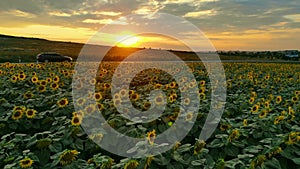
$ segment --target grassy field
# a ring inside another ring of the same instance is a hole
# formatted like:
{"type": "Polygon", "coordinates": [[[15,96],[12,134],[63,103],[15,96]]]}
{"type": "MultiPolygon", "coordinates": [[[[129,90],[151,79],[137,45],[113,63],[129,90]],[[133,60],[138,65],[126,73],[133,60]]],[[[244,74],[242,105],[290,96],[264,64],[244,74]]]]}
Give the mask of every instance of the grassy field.
{"type": "MultiPolygon", "coordinates": [[[[75,72],[73,68],[75,63],[20,64],[2,63],[0,69],[0,168],[95,168],[155,169],[160,168],[174,169],[199,168],[215,168],[219,169],[228,168],[264,168],[283,169],[300,168],[300,128],[299,124],[300,116],[300,68],[300,64],[246,63],[223,63],[227,80],[227,100],[224,112],[221,120],[213,135],[206,141],[197,139],[209,111],[212,87],[204,67],[199,63],[192,63],[188,64],[197,81],[187,86],[199,88],[200,106],[197,118],[191,114],[185,117],[186,121],[196,118],[196,123],[183,140],[177,142],[172,149],[160,155],[139,159],[126,158],[115,155],[104,150],[92,141],[92,139],[105,141],[107,136],[105,133],[96,133],[89,137],[84,132],[81,125],[85,115],[96,113],[98,108],[111,127],[131,137],[145,138],[144,144],[151,144],[154,148],[159,146],[155,141],[155,137],[169,128],[180,115],[178,111],[193,102],[187,100],[181,105],[181,90],[170,74],[155,69],[142,71],[130,84],[130,93],[126,93],[135,108],[145,112],[149,107],[148,93],[155,89],[162,89],[167,97],[165,111],[160,117],[153,121],[139,125],[132,125],[129,120],[120,116],[114,105],[122,102],[122,93],[111,96],[111,80],[118,63],[103,63],[97,72],[86,69],[87,73],[97,73],[96,79],[87,81],[84,77],[76,79],[76,83],[73,87],[80,90],[85,83],[94,84],[96,93],[85,93],[90,98],[96,100],[96,104],[87,104],[87,100],[83,99],[72,100],[72,76],[75,72]],[[83,109],[75,112],[74,105],[82,105],[83,109]],[[118,102],[113,102],[112,97],[117,98],[118,102]]],[[[174,72],[181,73],[181,67],[170,67],[174,72]]],[[[160,100],[156,98],[154,105],[161,105],[160,100]]],[[[110,140],[112,145],[121,144],[110,140]]],[[[133,153],[143,153],[137,149],[133,153]]]]}

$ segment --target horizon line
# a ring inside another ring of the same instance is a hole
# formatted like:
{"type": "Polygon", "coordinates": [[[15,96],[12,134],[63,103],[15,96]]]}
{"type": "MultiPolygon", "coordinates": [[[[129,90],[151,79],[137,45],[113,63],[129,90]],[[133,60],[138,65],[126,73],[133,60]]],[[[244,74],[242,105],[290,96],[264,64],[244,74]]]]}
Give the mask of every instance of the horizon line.
{"type": "Polygon", "coordinates": [[[50,41],[54,42],[69,43],[79,44],[86,45],[91,45],[107,47],[127,48],[145,49],[162,50],[172,51],[187,52],[226,52],[268,52],[266,51],[275,52],[286,51],[291,50],[295,50],[300,51],[300,47],[299,49],[273,49],[257,50],[254,49],[252,50],[231,49],[217,49],[214,51],[195,51],[189,50],[191,51],[176,49],[170,49],[155,47],[128,47],[114,46],[110,46],[98,44],[92,44],[80,42],[64,40],[53,40],[39,37],[27,36],[20,36],[4,34],[0,33],[0,36],[5,36],[17,38],[31,39],[42,40],[50,41]]]}

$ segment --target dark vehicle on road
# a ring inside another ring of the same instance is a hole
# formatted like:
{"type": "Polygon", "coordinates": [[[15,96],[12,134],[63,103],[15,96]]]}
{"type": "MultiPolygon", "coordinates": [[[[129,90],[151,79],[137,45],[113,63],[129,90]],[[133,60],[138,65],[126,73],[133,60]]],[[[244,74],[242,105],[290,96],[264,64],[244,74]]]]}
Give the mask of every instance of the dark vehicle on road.
{"type": "Polygon", "coordinates": [[[71,62],[73,59],[72,58],[68,56],[64,56],[60,54],[56,53],[41,53],[36,56],[38,57],[36,57],[38,62],[65,62],[63,61],[71,62]]]}

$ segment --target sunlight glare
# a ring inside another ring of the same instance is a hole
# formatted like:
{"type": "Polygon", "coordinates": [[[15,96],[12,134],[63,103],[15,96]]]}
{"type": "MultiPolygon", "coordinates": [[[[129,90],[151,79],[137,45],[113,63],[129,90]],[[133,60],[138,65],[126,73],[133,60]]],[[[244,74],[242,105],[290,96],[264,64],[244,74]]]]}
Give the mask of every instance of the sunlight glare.
{"type": "Polygon", "coordinates": [[[125,38],[124,39],[124,40],[119,41],[118,46],[123,47],[136,47],[140,41],[141,39],[140,37],[136,36],[131,36],[133,37],[125,38]]]}

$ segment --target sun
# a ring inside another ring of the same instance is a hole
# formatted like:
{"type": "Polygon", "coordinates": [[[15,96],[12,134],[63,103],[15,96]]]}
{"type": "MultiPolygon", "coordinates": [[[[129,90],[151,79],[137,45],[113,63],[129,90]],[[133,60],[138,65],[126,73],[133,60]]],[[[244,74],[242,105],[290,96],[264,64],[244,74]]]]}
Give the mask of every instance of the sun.
{"type": "Polygon", "coordinates": [[[124,47],[132,47],[137,46],[141,39],[140,37],[136,36],[131,36],[133,37],[126,38],[125,37],[123,41],[122,39],[120,42],[119,41],[117,46],[124,47]]]}

